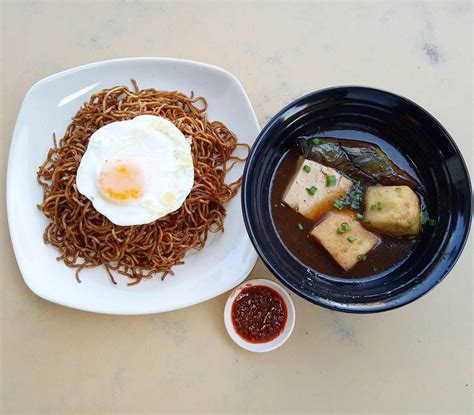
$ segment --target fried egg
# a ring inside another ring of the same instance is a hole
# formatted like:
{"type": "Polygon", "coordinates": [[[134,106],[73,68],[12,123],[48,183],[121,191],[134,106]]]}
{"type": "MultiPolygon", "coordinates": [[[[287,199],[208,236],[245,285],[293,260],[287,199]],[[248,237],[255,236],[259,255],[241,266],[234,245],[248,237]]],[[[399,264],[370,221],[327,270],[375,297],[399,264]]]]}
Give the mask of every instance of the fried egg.
{"type": "Polygon", "coordinates": [[[91,135],[86,151],[82,158],[77,172],[76,183],[78,191],[91,201],[95,209],[115,224],[125,226],[150,223],[176,210],[182,205],[192,188],[194,181],[194,170],[190,143],[177,127],[167,119],[152,115],[142,115],[130,120],[110,123],[99,129],[91,135]]]}

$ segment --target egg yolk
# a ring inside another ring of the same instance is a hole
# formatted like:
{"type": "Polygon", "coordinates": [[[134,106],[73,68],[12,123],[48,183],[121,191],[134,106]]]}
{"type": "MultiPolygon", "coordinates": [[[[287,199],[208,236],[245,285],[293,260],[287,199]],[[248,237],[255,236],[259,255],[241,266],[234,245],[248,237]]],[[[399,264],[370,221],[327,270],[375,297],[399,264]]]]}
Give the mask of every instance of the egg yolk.
{"type": "Polygon", "coordinates": [[[137,199],[142,195],[149,179],[148,174],[138,160],[127,158],[107,160],[101,170],[98,180],[98,187],[101,194],[110,201],[121,202],[137,199]]]}

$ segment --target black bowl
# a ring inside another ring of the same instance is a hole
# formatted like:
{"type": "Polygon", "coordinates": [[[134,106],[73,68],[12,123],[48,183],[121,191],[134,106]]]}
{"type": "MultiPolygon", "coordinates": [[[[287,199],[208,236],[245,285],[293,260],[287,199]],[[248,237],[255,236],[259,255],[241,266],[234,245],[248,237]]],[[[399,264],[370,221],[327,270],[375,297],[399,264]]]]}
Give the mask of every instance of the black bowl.
{"type": "Polygon", "coordinates": [[[242,201],[245,224],[249,235],[258,253],[266,265],[279,280],[292,290],[309,301],[331,309],[348,312],[364,313],[381,311],[396,308],[417,299],[436,285],[448,274],[460,255],[468,235],[471,219],[471,187],[466,166],[457,146],[447,132],[436,119],[418,105],[402,97],[376,89],[360,87],[335,87],[314,92],[295,101],[276,114],[261,132],[252,148],[245,167],[242,196],[242,201]],[[351,279],[338,279],[309,269],[288,251],[281,241],[272,219],[270,197],[274,173],[277,165],[297,135],[332,131],[351,130],[358,134],[370,133],[384,139],[399,149],[410,159],[425,187],[427,208],[431,215],[438,217],[438,225],[423,232],[420,241],[410,256],[398,266],[377,278],[351,279]]]}

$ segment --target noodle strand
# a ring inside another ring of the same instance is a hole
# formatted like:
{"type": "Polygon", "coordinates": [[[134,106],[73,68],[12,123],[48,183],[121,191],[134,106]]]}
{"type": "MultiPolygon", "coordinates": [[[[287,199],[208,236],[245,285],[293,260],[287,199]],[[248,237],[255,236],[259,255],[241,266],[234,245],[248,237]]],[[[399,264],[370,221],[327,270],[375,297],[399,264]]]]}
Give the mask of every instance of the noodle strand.
{"type": "Polygon", "coordinates": [[[193,249],[198,250],[204,248],[209,232],[223,232],[223,223],[226,212],[223,204],[235,195],[241,183],[241,178],[230,184],[224,182],[226,173],[237,162],[245,160],[232,154],[238,146],[249,149],[247,145],[238,143],[235,135],[220,121],[209,122],[206,117],[207,101],[202,97],[187,96],[179,92],[160,91],[153,89],[140,90],[136,81],[132,80],[133,91],[124,86],[120,86],[104,90],[94,95],[81,108],[73,118],[64,135],[58,142],[53,133],[53,145],[37,174],[37,180],[44,190],[43,201],[38,207],[50,221],[44,232],[43,239],[59,251],[61,260],[69,267],[76,268],[76,280],[80,282],[79,274],[82,269],[103,266],[112,282],[116,284],[112,271],[131,278],[129,285],[137,284],[144,278],[150,278],[157,274],[162,274],[162,278],[173,273],[172,267],[183,263],[184,254],[193,249]],[[94,209],[91,202],[77,190],[76,183],[77,170],[91,135],[106,124],[117,121],[128,120],[143,114],[162,116],[173,122],[191,141],[195,180],[193,188],[182,206],[177,210],[150,224],[130,226],[117,226],[94,209]],[[234,162],[227,168],[227,161],[234,162]]]}

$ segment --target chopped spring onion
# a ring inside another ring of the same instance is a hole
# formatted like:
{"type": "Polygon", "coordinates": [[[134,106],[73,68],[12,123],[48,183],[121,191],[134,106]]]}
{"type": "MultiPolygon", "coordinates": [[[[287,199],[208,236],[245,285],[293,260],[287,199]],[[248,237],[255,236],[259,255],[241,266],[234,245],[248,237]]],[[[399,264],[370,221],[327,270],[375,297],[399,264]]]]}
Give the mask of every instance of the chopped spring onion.
{"type": "Polygon", "coordinates": [[[358,239],[351,235],[349,236],[348,236],[347,240],[352,243],[358,239]]]}
{"type": "Polygon", "coordinates": [[[350,225],[346,222],[343,222],[339,228],[337,228],[337,233],[339,234],[343,234],[347,232],[352,229],[351,228],[350,225]]]}
{"type": "Polygon", "coordinates": [[[304,164],[303,169],[306,173],[309,173],[311,171],[311,167],[307,165],[305,165],[304,164]]]}
{"type": "Polygon", "coordinates": [[[337,199],[333,204],[334,207],[340,210],[345,206],[349,206],[350,208],[355,210],[359,208],[363,198],[364,189],[359,181],[356,181],[351,188],[347,196],[337,199]]]}
{"type": "Polygon", "coordinates": [[[358,256],[357,254],[357,258],[360,262],[361,261],[365,260],[366,256],[363,254],[359,254],[358,256]]]}
{"type": "Polygon", "coordinates": [[[379,212],[382,208],[382,206],[381,202],[377,202],[373,204],[370,207],[371,210],[379,210],[379,212]]]}
{"type": "Polygon", "coordinates": [[[314,195],[318,189],[314,186],[313,186],[309,188],[306,188],[306,191],[309,193],[307,194],[314,195]]]}
{"type": "Polygon", "coordinates": [[[303,225],[300,223],[297,224],[297,225],[299,229],[299,230],[303,230],[303,225]]]}
{"type": "Polygon", "coordinates": [[[337,181],[335,176],[333,175],[328,175],[326,178],[326,186],[328,187],[336,185],[336,183],[337,181]]]}
{"type": "Polygon", "coordinates": [[[333,204],[334,207],[340,210],[342,209],[344,205],[342,201],[340,200],[342,199],[337,199],[339,200],[336,200],[333,204]]]}
{"type": "Polygon", "coordinates": [[[345,231],[349,231],[351,229],[350,225],[346,222],[345,222],[341,224],[341,228],[345,230],[345,231]]]}

